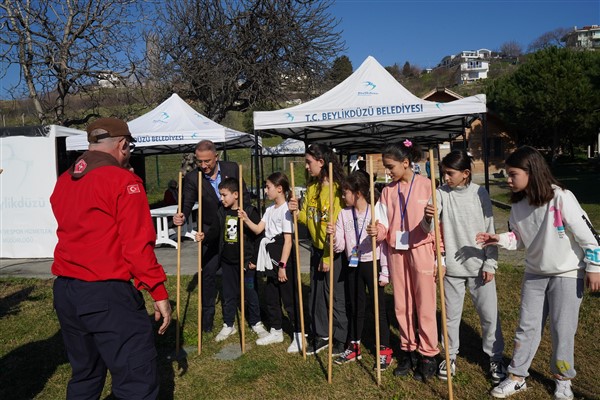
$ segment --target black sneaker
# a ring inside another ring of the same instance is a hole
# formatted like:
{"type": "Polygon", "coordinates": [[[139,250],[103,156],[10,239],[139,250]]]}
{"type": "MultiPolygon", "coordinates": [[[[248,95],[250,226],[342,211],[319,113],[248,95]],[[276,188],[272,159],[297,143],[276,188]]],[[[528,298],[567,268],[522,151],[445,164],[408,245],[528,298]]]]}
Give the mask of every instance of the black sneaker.
{"type": "Polygon", "coordinates": [[[437,362],[435,357],[430,357],[422,356],[416,369],[414,373],[414,379],[424,382],[436,375],[437,369],[437,362]]]}
{"type": "Polygon", "coordinates": [[[334,342],[332,350],[332,357],[337,357],[341,355],[345,352],[346,348],[345,343],[339,342],[334,340],[334,342]]]}
{"type": "Polygon", "coordinates": [[[317,353],[327,348],[329,344],[329,340],[328,339],[320,338],[314,338],[313,340],[308,343],[306,353],[308,355],[312,355],[317,353]]]}
{"type": "Polygon", "coordinates": [[[490,367],[489,372],[491,379],[494,384],[498,384],[507,378],[507,372],[506,368],[501,360],[497,361],[492,360],[490,363],[490,367]]]}
{"type": "Polygon", "coordinates": [[[411,370],[415,368],[417,364],[417,357],[416,352],[412,351],[413,352],[408,352],[401,350],[400,356],[398,358],[398,365],[394,371],[394,375],[400,377],[407,376],[411,370]]]}

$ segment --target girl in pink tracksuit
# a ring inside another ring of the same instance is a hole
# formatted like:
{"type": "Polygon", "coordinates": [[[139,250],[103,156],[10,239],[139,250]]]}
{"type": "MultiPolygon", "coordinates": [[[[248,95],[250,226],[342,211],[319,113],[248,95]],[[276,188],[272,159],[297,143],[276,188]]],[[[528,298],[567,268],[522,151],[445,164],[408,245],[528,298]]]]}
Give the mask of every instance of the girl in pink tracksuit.
{"type": "Polygon", "coordinates": [[[436,374],[437,364],[435,357],[439,352],[437,335],[434,236],[429,232],[429,228],[421,225],[424,215],[424,209],[432,196],[431,181],[423,176],[413,173],[410,163],[420,161],[421,150],[408,139],[401,143],[387,146],[383,152],[383,164],[394,182],[384,188],[376,208],[377,230],[369,226],[368,234],[377,235],[377,241],[387,240],[388,249],[388,266],[394,294],[395,313],[399,324],[401,353],[399,357],[399,364],[393,373],[397,376],[405,376],[413,369],[415,379],[424,381],[436,374]],[[416,356],[417,350],[421,357],[416,356]]]}

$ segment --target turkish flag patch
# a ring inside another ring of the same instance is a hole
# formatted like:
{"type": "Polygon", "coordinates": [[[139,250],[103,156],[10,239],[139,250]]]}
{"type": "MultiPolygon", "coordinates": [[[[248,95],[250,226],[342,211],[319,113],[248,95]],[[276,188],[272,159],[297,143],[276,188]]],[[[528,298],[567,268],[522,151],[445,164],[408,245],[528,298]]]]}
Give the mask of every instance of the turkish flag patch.
{"type": "Polygon", "coordinates": [[[141,193],[141,188],[140,190],[139,184],[133,184],[127,186],[127,190],[128,194],[136,194],[141,193]]]}
{"type": "Polygon", "coordinates": [[[82,159],[75,164],[74,171],[76,173],[81,173],[86,169],[87,165],[87,163],[82,159]]]}

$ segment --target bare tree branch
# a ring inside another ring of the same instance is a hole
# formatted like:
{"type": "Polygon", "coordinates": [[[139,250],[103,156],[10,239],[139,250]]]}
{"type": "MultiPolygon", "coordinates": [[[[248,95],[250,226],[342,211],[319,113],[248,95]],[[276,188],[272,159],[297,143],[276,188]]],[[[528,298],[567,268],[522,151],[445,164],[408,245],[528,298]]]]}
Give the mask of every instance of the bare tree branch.
{"type": "Polygon", "coordinates": [[[564,47],[564,43],[562,42],[562,38],[573,29],[565,28],[557,28],[541,35],[530,44],[528,48],[528,52],[533,52],[537,51],[551,47],[564,47]]]}
{"type": "Polygon", "coordinates": [[[284,99],[284,94],[295,90],[312,91],[322,82],[333,60],[344,47],[341,32],[337,31],[338,21],[327,12],[332,1],[248,0],[176,0],[165,5],[165,10],[157,24],[159,28],[156,32],[157,59],[163,59],[162,68],[154,68],[154,81],[165,84],[192,99],[201,101],[204,105],[206,115],[217,121],[221,121],[229,110],[244,110],[258,102],[278,102],[284,99]]]}
{"type": "MultiPolygon", "coordinates": [[[[0,61],[9,67],[18,65],[27,94],[33,101],[39,122],[66,124],[73,122],[67,117],[68,103],[74,94],[87,92],[93,97],[89,89],[94,86],[100,74],[113,74],[126,77],[132,64],[142,65],[143,48],[140,52],[141,34],[138,23],[143,17],[141,0],[4,0],[0,5],[0,25],[8,29],[0,37],[0,42],[6,50],[0,54],[0,61]]],[[[21,96],[23,87],[21,81],[10,90],[15,99],[21,96]]]]}

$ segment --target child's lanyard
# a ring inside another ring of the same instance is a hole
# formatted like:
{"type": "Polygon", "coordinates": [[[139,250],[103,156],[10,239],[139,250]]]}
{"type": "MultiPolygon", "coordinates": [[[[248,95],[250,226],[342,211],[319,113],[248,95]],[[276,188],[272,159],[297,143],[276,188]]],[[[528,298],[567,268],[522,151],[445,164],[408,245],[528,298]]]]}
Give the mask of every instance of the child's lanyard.
{"type": "Polygon", "coordinates": [[[398,187],[397,192],[398,190],[399,205],[401,212],[401,223],[400,230],[404,232],[403,226],[404,218],[406,214],[406,210],[410,196],[411,193],[414,180],[416,174],[413,173],[413,177],[412,177],[409,189],[403,209],[402,208],[400,185],[400,182],[398,182],[398,187]]]}
{"type": "Polygon", "coordinates": [[[366,223],[367,218],[369,209],[369,206],[365,212],[365,215],[362,226],[359,232],[358,227],[358,225],[356,211],[355,207],[353,207],[352,210],[354,225],[356,237],[356,245],[357,249],[360,244],[360,238],[362,234],[363,229],[366,223]]]}

